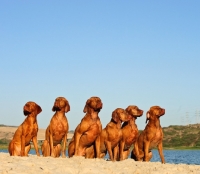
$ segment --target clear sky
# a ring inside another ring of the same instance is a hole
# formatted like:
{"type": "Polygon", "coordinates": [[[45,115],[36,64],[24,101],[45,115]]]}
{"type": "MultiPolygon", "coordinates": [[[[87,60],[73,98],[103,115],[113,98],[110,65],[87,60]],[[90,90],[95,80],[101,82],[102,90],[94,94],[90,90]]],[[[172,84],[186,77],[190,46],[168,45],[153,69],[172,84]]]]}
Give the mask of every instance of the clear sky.
{"type": "Polygon", "coordinates": [[[84,115],[83,110],[86,100],[92,96],[99,96],[103,103],[103,108],[99,114],[103,127],[110,121],[112,111],[118,107],[125,108],[129,105],[135,105],[144,110],[143,116],[137,119],[138,129],[144,129],[146,113],[151,106],[158,105],[166,109],[166,113],[161,119],[161,126],[178,125],[197,122],[196,114],[200,118],[200,16],[200,1],[176,0],[161,1],[157,0],[147,1],[123,1],[117,0],[87,1],[69,1],[65,0],[55,1],[34,1],[2,0],[0,4],[0,106],[0,124],[13,125],[19,126],[25,118],[23,114],[23,106],[28,101],[33,101],[39,104],[43,110],[38,116],[38,123],[40,128],[46,128],[53,114],[52,107],[56,97],[62,96],[69,100],[71,111],[66,114],[69,121],[70,130],[75,129],[84,115]]]}

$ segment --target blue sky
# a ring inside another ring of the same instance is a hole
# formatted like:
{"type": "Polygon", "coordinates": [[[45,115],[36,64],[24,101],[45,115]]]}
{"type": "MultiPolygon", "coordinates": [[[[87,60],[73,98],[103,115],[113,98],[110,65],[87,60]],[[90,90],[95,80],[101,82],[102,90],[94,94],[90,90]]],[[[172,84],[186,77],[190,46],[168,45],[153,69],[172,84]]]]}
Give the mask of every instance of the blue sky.
{"type": "Polygon", "coordinates": [[[144,129],[146,113],[151,106],[158,105],[166,109],[166,113],[161,119],[161,126],[177,125],[197,122],[194,112],[198,112],[200,123],[200,82],[199,78],[200,70],[200,15],[199,11],[200,1],[171,0],[167,1],[86,1],[15,1],[0,1],[0,96],[1,109],[0,124],[15,125],[17,126],[23,122],[24,118],[22,110],[24,105],[27,101],[34,101],[42,107],[43,111],[38,117],[39,128],[46,128],[53,114],[51,110],[56,97],[61,96],[67,98],[71,106],[71,111],[66,114],[69,121],[70,130],[74,130],[84,115],[83,110],[86,100],[92,96],[99,96],[103,103],[103,108],[99,115],[104,128],[110,120],[112,111],[118,107],[125,108],[129,105],[135,105],[144,110],[143,116],[137,119],[138,129],[144,129]],[[186,112],[188,112],[188,122],[186,118],[186,112]]]}

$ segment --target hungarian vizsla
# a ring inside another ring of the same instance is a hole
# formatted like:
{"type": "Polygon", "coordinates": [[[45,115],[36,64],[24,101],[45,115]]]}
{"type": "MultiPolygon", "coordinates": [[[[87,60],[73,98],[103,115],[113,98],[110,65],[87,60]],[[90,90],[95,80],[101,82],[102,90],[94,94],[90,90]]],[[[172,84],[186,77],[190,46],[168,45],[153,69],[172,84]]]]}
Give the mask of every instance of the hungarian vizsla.
{"type": "Polygon", "coordinates": [[[121,126],[122,122],[127,121],[130,119],[128,115],[125,110],[121,108],[117,108],[112,112],[112,116],[111,120],[107,125],[102,131],[100,135],[100,158],[103,158],[106,154],[107,152],[107,150],[111,161],[115,161],[119,159],[119,143],[122,137],[122,133],[121,126]]]}
{"type": "Polygon", "coordinates": [[[45,139],[42,145],[41,150],[42,148],[42,153],[44,157],[50,156],[55,157],[59,157],[61,154],[61,150],[62,148],[62,157],[66,157],[66,149],[67,135],[69,127],[67,118],[65,114],[66,113],[70,111],[70,106],[68,101],[63,97],[57,97],[55,101],[52,110],[55,113],[51,119],[50,123],[46,130],[45,135],[45,139]],[[61,143],[62,143],[62,147],[61,148],[61,143]]]}
{"type": "Polygon", "coordinates": [[[122,139],[120,141],[119,152],[120,156],[120,160],[123,160],[128,158],[130,151],[130,147],[135,143],[138,136],[139,135],[137,125],[135,124],[136,118],[142,116],[143,114],[143,110],[139,109],[137,106],[131,105],[126,108],[126,111],[129,117],[129,121],[124,122],[122,126],[122,139]]]}
{"type": "Polygon", "coordinates": [[[165,163],[165,161],[163,153],[163,143],[162,145],[163,137],[163,132],[160,124],[160,120],[159,118],[165,114],[165,109],[162,108],[158,106],[154,106],[150,108],[150,109],[146,114],[146,124],[148,120],[148,123],[144,130],[139,136],[136,143],[137,147],[132,151],[132,158],[139,161],[150,161],[151,157],[152,159],[152,154],[151,150],[152,148],[157,146],[158,150],[162,163],[165,163]]]}
{"type": "MultiPolygon", "coordinates": [[[[103,106],[103,104],[100,98],[98,97],[90,97],[92,98],[88,99],[85,105],[83,112],[87,114],[82,118],[82,119],[79,125],[76,127],[74,135],[70,143],[69,142],[68,153],[69,157],[72,157],[73,155],[78,156],[83,156],[87,158],[86,154],[87,148],[89,148],[93,147],[93,144],[95,147],[99,147],[100,139],[96,137],[98,137],[102,129],[102,127],[100,119],[98,115],[103,106]]],[[[98,155],[99,155],[99,149],[95,148],[95,154],[98,155]]]]}
{"type": "Polygon", "coordinates": [[[37,115],[42,111],[41,107],[34,102],[27,102],[24,107],[23,110],[25,116],[27,116],[23,123],[18,127],[13,137],[13,138],[9,144],[8,150],[11,157],[12,156],[28,156],[31,146],[30,144],[31,140],[32,140],[37,156],[40,156],[37,143],[37,136],[38,128],[37,119],[37,115]]]}

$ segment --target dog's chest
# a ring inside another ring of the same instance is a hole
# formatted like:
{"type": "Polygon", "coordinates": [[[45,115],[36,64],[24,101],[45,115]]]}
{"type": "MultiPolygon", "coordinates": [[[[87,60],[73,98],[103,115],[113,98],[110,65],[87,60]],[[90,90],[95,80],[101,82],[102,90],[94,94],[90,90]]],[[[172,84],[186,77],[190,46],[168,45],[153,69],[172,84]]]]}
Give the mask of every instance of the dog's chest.
{"type": "Polygon", "coordinates": [[[55,133],[60,134],[64,132],[64,134],[67,130],[67,125],[62,123],[63,122],[57,122],[57,123],[53,128],[54,132],[57,132],[55,133]]]}
{"type": "Polygon", "coordinates": [[[87,131],[81,136],[80,140],[80,144],[91,145],[91,143],[93,143],[96,139],[97,137],[100,133],[100,129],[98,124],[94,123],[92,125],[91,123],[87,131]]]}
{"type": "Polygon", "coordinates": [[[151,147],[155,147],[156,146],[162,141],[163,135],[162,130],[160,129],[158,129],[155,134],[155,135],[152,140],[151,143],[151,147]]]}
{"type": "Polygon", "coordinates": [[[100,129],[98,124],[96,123],[92,123],[94,124],[91,124],[87,132],[85,133],[88,135],[93,135],[91,136],[96,138],[100,133],[100,129]]]}
{"type": "Polygon", "coordinates": [[[113,142],[111,143],[115,145],[116,144],[121,140],[122,136],[122,130],[120,129],[113,128],[112,130],[112,128],[108,130],[108,137],[109,141],[113,142]]]}
{"type": "Polygon", "coordinates": [[[27,133],[25,137],[27,142],[28,142],[35,136],[37,136],[38,128],[36,125],[32,125],[34,126],[29,126],[27,133]]]}
{"type": "Polygon", "coordinates": [[[138,134],[138,130],[136,129],[130,129],[129,133],[126,138],[125,142],[127,143],[125,144],[130,144],[130,145],[135,142],[138,134]]]}

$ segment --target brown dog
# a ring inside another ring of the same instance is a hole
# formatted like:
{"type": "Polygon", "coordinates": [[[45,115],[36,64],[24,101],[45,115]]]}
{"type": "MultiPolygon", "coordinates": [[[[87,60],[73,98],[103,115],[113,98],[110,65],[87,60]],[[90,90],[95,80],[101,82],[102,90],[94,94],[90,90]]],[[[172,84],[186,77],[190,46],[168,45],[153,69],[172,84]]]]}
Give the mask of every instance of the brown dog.
{"type": "Polygon", "coordinates": [[[120,108],[116,108],[112,113],[112,117],[111,120],[107,125],[102,131],[100,135],[100,158],[103,158],[106,154],[108,150],[108,153],[111,161],[115,161],[118,160],[119,149],[119,145],[118,145],[122,137],[121,123],[129,120],[129,117],[125,110],[120,108]]]}
{"type": "MultiPolygon", "coordinates": [[[[87,158],[86,154],[86,150],[94,145],[95,145],[95,147],[99,146],[100,141],[98,137],[102,129],[101,121],[100,120],[98,115],[101,109],[102,109],[103,103],[102,103],[100,98],[98,97],[90,97],[92,98],[88,99],[84,108],[83,112],[86,113],[86,114],[81,121],[81,123],[76,127],[74,135],[69,145],[68,149],[68,153],[69,157],[72,157],[73,155],[78,156],[84,156],[87,158]]],[[[95,153],[99,155],[99,153],[98,149],[95,148],[95,153]]]]}
{"type": "Polygon", "coordinates": [[[131,157],[136,160],[142,161],[150,161],[151,157],[152,159],[152,154],[151,149],[157,145],[159,153],[162,163],[165,163],[163,152],[163,146],[162,142],[163,138],[163,133],[162,129],[160,125],[160,119],[159,121],[160,116],[164,115],[166,110],[158,106],[154,106],[150,108],[146,115],[146,124],[149,119],[149,121],[144,130],[139,136],[137,140],[137,148],[132,151],[132,155],[131,157]]]}
{"type": "Polygon", "coordinates": [[[30,143],[32,139],[34,146],[37,156],[40,156],[38,149],[37,142],[37,135],[38,129],[37,118],[36,118],[38,114],[42,111],[41,107],[34,102],[27,102],[24,107],[23,110],[25,116],[27,116],[23,123],[19,126],[14,135],[13,138],[9,144],[8,150],[10,154],[10,156],[28,156],[31,146],[30,143]]]}
{"type": "Polygon", "coordinates": [[[52,109],[55,113],[52,118],[49,125],[46,130],[45,137],[45,139],[42,145],[42,153],[44,157],[49,156],[55,157],[59,157],[61,153],[61,142],[62,144],[62,157],[66,157],[66,147],[67,135],[69,127],[67,118],[65,115],[69,110],[70,112],[70,106],[67,100],[63,97],[57,97],[55,101],[52,109]]]}
{"type": "Polygon", "coordinates": [[[143,115],[143,110],[140,110],[137,106],[131,105],[126,108],[126,112],[128,113],[130,120],[123,123],[122,128],[122,139],[121,139],[119,148],[120,160],[123,160],[128,158],[130,152],[130,148],[133,143],[135,143],[137,138],[138,138],[138,129],[136,123],[135,125],[135,120],[139,117],[143,115]]]}

